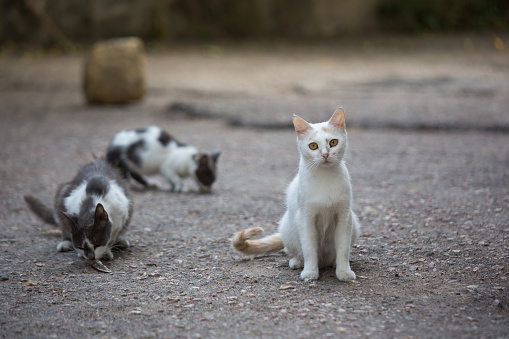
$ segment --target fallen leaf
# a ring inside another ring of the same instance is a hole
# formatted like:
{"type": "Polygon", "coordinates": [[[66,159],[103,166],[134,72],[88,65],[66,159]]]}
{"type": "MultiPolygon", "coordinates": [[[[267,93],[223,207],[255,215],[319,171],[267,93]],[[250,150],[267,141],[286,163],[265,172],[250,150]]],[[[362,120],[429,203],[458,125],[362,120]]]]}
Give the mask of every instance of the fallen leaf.
{"type": "Polygon", "coordinates": [[[284,290],[295,289],[295,287],[291,285],[281,285],[279,288],[279,290],[284,290]]]}

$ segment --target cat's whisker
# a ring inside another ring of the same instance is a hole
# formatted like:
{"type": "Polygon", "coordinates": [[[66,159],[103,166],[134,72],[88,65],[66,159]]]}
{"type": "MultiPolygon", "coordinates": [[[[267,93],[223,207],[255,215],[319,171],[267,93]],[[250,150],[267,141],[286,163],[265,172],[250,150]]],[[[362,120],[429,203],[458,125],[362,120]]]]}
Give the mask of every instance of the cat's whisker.
{"type": "Polygon", "coordinates": [[[297,166],[291,173],[286,176],[289,178],[293,178],[298,172],[299,168],[297,166]]]}

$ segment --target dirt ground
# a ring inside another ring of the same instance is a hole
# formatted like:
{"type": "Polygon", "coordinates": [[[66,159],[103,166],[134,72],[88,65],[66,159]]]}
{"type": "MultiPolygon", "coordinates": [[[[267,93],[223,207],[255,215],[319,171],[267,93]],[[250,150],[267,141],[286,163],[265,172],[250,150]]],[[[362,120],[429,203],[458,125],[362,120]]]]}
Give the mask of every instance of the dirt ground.
{"type": "Polygon", "coordinates": [[[144,102],[122,106],[87,106],[81,91],[82,55],[4,55],[0,59],[0,233],[0,337],[11,338],[93,337],[234,338],[262,337],[279,338],[342,337],[353,338],[509,338],[509,37],[502,37],[506,49],[493,48],[494,36],[399,39],[389,38],[311,45],[273,44],[269,45],[177,46],[147,52],[148,91],[144,102]],[[131,190],[135,210],[129,234],[133,246],[108,263],[113,274],[98,273],[74,253],[57,253],[58,232],[34,217],[25,206],[22,195],[30,193],[51,204],[58,183],[70,180],[81,166],[104,152],[111,137],[121,129],[153,125],[160,125],[180,140],[208,151],[221,150],[218,180],[211,195],[131,190]],[[298,157],[290,116],[295,112],[311,122],[325,121],[339,105],[345,107],[350,148],[347,161],[353,181],[354,205],[362,223],[362,236],[350,255],[357,280],[348,284],[337,281],[333,269],[321,270],[319,281],[301,282],[298,271],[290,270],[285,253],[245,259],[232,251],[228,239],[241,228],[260,226],[273,233],[284,210],[284,189],[296,173],[298,157]]]}

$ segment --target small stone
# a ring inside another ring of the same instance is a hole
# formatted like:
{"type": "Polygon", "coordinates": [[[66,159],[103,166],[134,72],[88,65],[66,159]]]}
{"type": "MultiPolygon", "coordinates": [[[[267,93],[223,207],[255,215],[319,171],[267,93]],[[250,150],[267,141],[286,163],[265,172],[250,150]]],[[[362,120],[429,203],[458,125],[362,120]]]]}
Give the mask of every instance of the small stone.
{"type": "Polygon", "coordinates": [[[9,276],[7,271],[0,271],[0,281],[5,281],[9,280],[9,276]]]}

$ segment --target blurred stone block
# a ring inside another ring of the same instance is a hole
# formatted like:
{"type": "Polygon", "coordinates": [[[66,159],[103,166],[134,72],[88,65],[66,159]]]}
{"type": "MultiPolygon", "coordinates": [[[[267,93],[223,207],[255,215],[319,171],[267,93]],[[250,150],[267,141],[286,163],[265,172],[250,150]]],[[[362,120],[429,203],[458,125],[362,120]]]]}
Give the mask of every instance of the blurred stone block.
{"type": "Polygon", "coordinates": [[[141,39],[133,37],[126,38],[112,39],[96,43],[93,47],[91,54],[85,63],[83,85],[84,90],[87,101],[91,104],[124,104],[142,99],[145,93],[145,67],[144,46],[141,39]]]}

